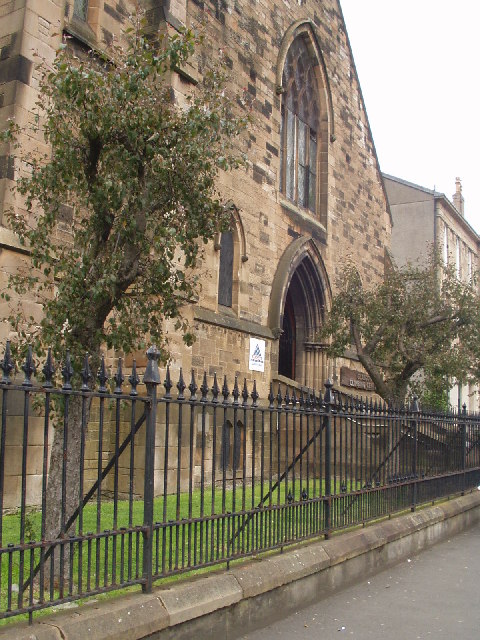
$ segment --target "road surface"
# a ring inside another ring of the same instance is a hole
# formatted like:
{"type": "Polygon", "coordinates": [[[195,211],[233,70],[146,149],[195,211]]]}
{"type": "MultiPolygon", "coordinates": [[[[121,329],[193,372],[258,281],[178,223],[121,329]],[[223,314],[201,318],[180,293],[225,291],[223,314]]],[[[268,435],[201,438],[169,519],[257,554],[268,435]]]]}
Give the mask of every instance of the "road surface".
{"type": "Polygon", "coordinates": [[[364,580],[354,586],[338,592],[314,605],[268,627],[244,636],[244,640],[310,639],[327,640],[442,640],[480,640],[480,524],[428,549],[396,566],[364,580]]]}

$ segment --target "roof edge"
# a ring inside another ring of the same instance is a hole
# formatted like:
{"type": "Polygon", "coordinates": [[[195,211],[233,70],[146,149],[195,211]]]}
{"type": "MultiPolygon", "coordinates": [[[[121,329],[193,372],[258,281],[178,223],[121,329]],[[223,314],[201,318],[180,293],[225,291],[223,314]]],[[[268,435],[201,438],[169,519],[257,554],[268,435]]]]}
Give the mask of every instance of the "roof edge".
{"type": "Polygon", "coordinates": [[[408,187],[416,189],[424,193],[426,193],[432,196],[437,200],[442,200],[448,207],[461,224],[465,227],[476,237],[477,243],[480,243],[480,236],[479,234],[458,210],[453,203],[444,193],[429,189],[420,185],[408,181],[382,172],[382,179],[388,179],[408,187]]]}

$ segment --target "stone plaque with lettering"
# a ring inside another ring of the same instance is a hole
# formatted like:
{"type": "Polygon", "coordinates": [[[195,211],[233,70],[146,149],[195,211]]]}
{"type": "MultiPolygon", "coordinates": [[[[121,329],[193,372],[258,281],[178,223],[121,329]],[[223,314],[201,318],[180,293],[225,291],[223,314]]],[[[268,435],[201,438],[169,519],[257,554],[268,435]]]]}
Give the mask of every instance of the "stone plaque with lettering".
{"type": "Polygon", "coordinates": [[[369,391],[374,391],[375,387],[370,377],[366,373],[354,370],[344,366],[340,369],[340,382],[342,386],[369,391]]]}

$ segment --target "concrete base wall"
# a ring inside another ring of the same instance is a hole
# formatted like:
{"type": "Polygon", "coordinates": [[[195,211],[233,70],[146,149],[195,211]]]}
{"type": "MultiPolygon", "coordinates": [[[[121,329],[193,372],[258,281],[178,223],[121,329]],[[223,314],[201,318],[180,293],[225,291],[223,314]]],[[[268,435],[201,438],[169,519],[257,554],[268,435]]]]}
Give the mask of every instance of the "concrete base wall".
{"type": "Polygon", "coordinates": [[[193,580],[179,581],[169,588],[158,588],[151,594],[137,594],[84,606],[74,611],[44,618],[30,627],[22,624],[10,626],[0,631],[0,640],[78,640],[90,637],[100,640],[138,640],[146,638],[185,640],[192,638],[221,638],[232,640],[277,620],[280,610],[284,616],[315,602],[337,590],[395,564],[467,528],[480,521],[480,491],[404,516],[335,536],[329,540],[312,543],[284,553],[239,565],[229,571],[211,573],[193,580]]]}

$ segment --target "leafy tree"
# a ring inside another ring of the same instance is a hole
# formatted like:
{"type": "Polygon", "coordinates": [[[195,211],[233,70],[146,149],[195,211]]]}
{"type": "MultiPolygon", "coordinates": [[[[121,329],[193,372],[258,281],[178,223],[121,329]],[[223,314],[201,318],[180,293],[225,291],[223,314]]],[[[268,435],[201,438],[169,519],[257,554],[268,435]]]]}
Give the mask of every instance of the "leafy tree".
{"type": "MultiPolygon", "coordinates": [[[[12,314],[12,322],[21,336],[32,340],[40,353],[49,345],[57,357],[68,349],[75,355],[97,354],[102,345],[127,352],[144,346],[146,340],[157,342],[157,347],[165,347],[164,318],[178,319],[176,329],[184,329],[187,344],[194,339],[181,317],[180,308],[197,293],[193,272],[201,243],[209,240],[230,219],[215,188],[218,171],[238,166],[242,160],[233,145],[246,120],[232,115],[232,101],[224,94],[222,73],[217,69],[209,69],[183,109],[176,105],[169,82],[170,69],[185,65],[198,41],[190,31],[177,36],[152,40],[140,31],[133,34],[127,51],[118,46],[111,51],[112,60],[101,60],[92,55],[77,57],[64,45],[50,70],[45,72],[38,102],[37,130],[41,130],[52,152],[21,159],[30,170],[15,183],[18,193],[25,198],[26,214],[18,210],[9,218],[12,227],[32,252],[28,272],[14,274],[10,282],[19,295],[34,290],[44,306],[44,316],[37,326],[28,318],[12,314]],[[62,221],[68,206],[75,210],[70,243],[58,240],[58,223],[62,221]]],[[[18,140],[19,128],[12,122],[4,138],[18,140]]]]}
{"type": "Polygon", "coordinates": [[[458,280],[453,267],[445,267],[438,255],[432,253],[424,267],[409,265],[401,269],[390,269],[382,283],[369,289],[363,286],[359,274],[352,264],[347,265],[340,279],[338,293],[334,299],[321,336],[331,338],[330,355],[340,357],[352,345],[361,363],[373,381],[377,393],[387,401],[399,403],[404,401],[409,390],[418,394],[427,401],[444,404],[448,381],[456,380],[462,383],[479,380],[480,303],[476,282],[466,283],[458,280]]]}
{"type": "MultiPolygon", "coordinates": [[[[165,360],[168,354],[165,319],[176,321],[175,330],[182,330],[187,345],[194,339],[180,311],[197,293],[194,271],[202,245],[228,224],[230,217],[216,189],[218,173],[240,166],[244,161],[238,150],[238,137],[247,124],[247,118],[235,114],[234,99],[224,89],[225,80],[221,67],[204,68],[202,80],[182,105],[176,104],[169,81],[172,69],[184,68],[200,41],[190,30],[173,36],[153,37],[137,26],[127,32],[128,46],[109,49],[108,58],[95,54],[75,55],[68,43],[63,45],[51,67],[45,69],[40,89],[34,135],[42,134],[50,151],[21,157],[20,134],[30,135],[11,122],[2,137],[18,155],[17,166],[27,167],[16,183],[16,190],[24,200],[24,209],[17,208],[9,217],[11,226],[32,253],[28,269],[11,276],[11,288],[21,297],[28,291],[43,303],[44,314],[38,325],[14,308],[10,319],[21,340],[30,342],[39,356],[49,346],[58,363],[68,349],[79,369],[85,352],[89,352],[94,370],[103,346],[127,352],[145,347],[146,341],[157,343],[165,360]],[[68,206],[74,211],[69,240],[59,232],[68,206]]],[[[48,537],[58,534],[64,429],[60,423],[55,430],[50,466],[48,495],[49,507],[48,537]]],[[[72,396],[69,409],[67,512],[74,509],[78,487],[81,403],[72,396]]],[[[9,290],[3,297],[15,302],[9,290]]]]}

